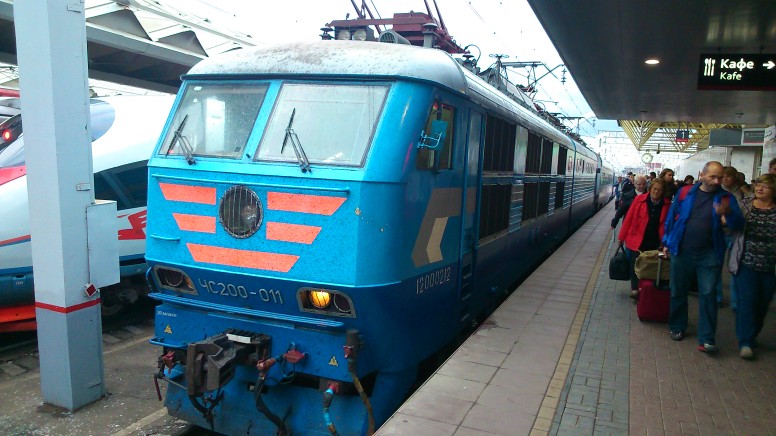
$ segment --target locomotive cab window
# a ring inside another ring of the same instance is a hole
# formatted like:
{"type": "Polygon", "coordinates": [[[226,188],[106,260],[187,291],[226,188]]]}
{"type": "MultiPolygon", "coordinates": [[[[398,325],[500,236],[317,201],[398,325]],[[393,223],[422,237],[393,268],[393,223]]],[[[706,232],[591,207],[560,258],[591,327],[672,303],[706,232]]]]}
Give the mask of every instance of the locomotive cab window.
{"type": "Polygon", "coordinates": [[[303,154],[309,164],[351,166],[362,166],[388,91],[388,85],[284,84],[280,92],[257,153],[254,159],[265,161],[297,162],[303,154]]]}
{"type": "Polygon", "coordinates": [[[180,101],[170,127],[159,151],[163,155],[184,155],[188,160],[194,156],[215,157],[238,159],[242,156],[267,90],[267,85],[242,84],[192,84],[187,87],[180,101]]]}
{"type": "Polygon", "coordinates": [[[435,101],[432,107],[424,129],[421,135],[419,147],[416,160],[416,168],[421,169],[435,169],[439,170],[452,168],[452,149],[455,114],[455,109],[453,106],[435,101]]]}

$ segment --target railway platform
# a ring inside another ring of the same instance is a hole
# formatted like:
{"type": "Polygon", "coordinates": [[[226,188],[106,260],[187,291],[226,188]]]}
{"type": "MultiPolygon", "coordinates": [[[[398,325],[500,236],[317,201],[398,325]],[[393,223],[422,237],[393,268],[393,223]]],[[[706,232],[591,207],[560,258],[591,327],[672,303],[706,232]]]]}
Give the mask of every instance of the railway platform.
{"type": "MultiPolygon", "coordinates": [[[[614,211],[610,204],[587,222],[550,257],[501,305],[497,311],[440,367],[376,433],[380,435],[470,435],[621,434],[662,435],[687,434],[772,434],[776,423],[776,313],[771,309],[754,362],[739,359],[734,336],[734,315],[728,307],[720,309],[717,341],[722,351],[713,357],[696,351],[694,322],[697,316],[696,298],[690,297],[690,329],[684,342],[671,342],[665,324],[640,323],[629,295],[629,283],[609,281],[607,265],[615,247],[609,223],[614,211]]],[[[35,355],[0,360],[0,432],[4,435],[173,435],[202,433],[171,417],[157,399],[152,378],[158,350],[147,342],[154,332],[151,320],[112,331],[103,336],[106,397],[73,413],[43,404],[35,355]]]]}
{"type": "Polygon", "coordinates": [[[107,393],[103,398],[76,411],[72,412],[45,404],[41,394],[37,355],[28,353],[4,358],[0,364],[0,434],[10,436],[24,436],[33,435],[46,436],[75,435],[111,436],[148,435],[178,435],[191,431],[189,426],[169,416],[157,397],[152,378],[159,349],[148,343],[153,334],[153,323],[148,321],[128,325],[103,335],[104,359],[104,374],[107,393]]]}
{"type": "Polygon", "coordinates": [[[610,204],[589,220],[521,284],[480,328],[428,379],[378,431],[377,435],[461,435],[632,434],[636,435],[719,434],[773,434],[776,424],[776,312],[772,304],[754,361],[739,359],[734,329],[735,315],[728,307],[720,308],[716,339],[721,351],[714,357],[696,351],[697,300],[691,293],[688,335],[682,342],[671,341],[666,324],[640,323],[629,295],[629,282],[608,280],[608,261],[617,246],[609,223],[615,210],[610,204]]]}

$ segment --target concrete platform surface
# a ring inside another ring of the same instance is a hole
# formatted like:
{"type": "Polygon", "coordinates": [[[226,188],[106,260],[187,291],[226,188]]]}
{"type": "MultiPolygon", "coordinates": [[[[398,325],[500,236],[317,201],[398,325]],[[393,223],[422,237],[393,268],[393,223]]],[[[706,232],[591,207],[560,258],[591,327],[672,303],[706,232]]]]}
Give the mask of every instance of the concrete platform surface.
{"type": "Polygon", "coordinates": [[[186,430],[186,425],[168,416],[166,410],[157,399],[152,376],[156,369],[156,360],[160,349],[148,343],[154,329],[151,322],[130,326],[103,339],[106,394],[102,399],[73,412],[45,404],[41,395],[39,371],[36,359],[28,355],[5,363],[0,372],[0,435],[100,435],[126,436],[131,435],[174,435],[186,430]]]}

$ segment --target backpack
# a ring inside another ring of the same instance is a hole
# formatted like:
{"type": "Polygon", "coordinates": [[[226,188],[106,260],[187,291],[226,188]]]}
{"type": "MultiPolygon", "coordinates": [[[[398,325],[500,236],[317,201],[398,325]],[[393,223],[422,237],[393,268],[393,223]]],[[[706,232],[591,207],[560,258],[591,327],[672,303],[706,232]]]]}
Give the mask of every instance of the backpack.
{"type": "Polygon", "coordinates": [[[636,188],[631,185],[631,189],[627,191],[624,191],[621,195],[621,205],[630,205],[633,201],[635,198],[637,194],[635,189],[636,188]]]}

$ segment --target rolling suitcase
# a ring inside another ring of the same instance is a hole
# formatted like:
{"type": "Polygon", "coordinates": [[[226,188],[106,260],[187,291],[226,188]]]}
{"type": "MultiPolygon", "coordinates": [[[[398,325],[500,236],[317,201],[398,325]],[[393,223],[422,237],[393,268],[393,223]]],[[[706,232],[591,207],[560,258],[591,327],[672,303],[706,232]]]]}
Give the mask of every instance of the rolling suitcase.
{"type": "Polygon", "coordinates": [[[665,323],[668,322],[670,307],[670,290],[668,282],[660,279],[663,260],[662,256],[658,258],[656,280],[648,279],[639,279],[639,297],[637,305],[637,316],[641,322],[648,321],[665,323]]]}

